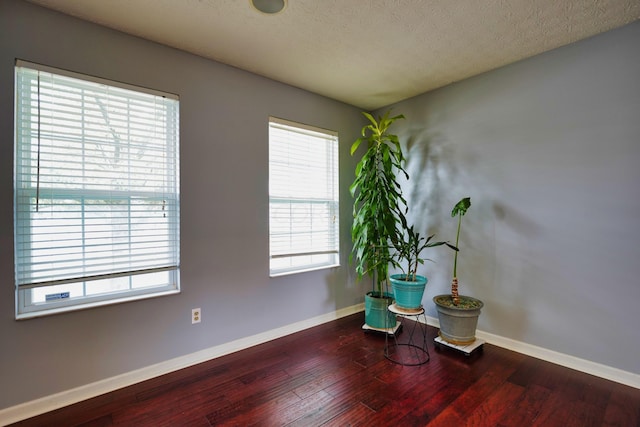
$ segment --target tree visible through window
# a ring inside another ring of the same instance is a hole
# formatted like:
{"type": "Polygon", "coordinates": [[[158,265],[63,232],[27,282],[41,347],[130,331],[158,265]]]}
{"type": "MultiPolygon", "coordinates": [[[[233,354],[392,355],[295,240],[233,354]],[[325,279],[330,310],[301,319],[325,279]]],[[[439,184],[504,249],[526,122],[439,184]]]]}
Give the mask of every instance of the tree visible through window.
{"type": "Polygon", "coordinates": [[[338,140],[337,133],[270,117],[269,138],[270,264],[271,276],[339,265],[339,233],[338,140]]]}
{"type": "Polygon", "coordinates": [[[20,61],[16,64],[15,195],[15,245],[17,317],[27,317],[78,308],[176,292],[179,288],[178,103],[176,96],[98,79],[20,61]]]}

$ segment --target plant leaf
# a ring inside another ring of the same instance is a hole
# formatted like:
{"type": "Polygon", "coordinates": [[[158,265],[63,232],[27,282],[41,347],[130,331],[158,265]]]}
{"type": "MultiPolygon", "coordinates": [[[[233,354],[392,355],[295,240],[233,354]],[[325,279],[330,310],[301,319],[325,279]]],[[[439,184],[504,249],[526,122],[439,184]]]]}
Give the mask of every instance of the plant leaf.
{"type": "Polygon", "coordinates": [[[353,156],[354,153],[358,148],[364,139],[362,138],[358,138],[352,145],[350,150],[350,154],[353,156]]]}
{"type": "Polygon", "coordinates": [[[470,197],[466,197],[466,198],[461,199],[454,207],[452,211],[451,216],[454,217],[458,215],[463,216],[467,213],[466,212],[469,208],[471,206],[470,197]]]}

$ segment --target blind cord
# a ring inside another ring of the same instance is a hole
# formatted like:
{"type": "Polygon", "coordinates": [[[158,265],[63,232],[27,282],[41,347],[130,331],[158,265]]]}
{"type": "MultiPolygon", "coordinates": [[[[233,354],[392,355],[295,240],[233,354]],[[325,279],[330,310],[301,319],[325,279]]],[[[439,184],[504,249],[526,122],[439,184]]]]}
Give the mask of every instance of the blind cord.
{"type": "Polygon", "coordinates": [[[37,140],[37,171],[36,194],[36,212],[39,212],[39,204],[40,182],[40,163],[41,141],[41,125],[40,102],[40,74],[38,71],[37,84],[37,111],[38,115],[37,140]]]}

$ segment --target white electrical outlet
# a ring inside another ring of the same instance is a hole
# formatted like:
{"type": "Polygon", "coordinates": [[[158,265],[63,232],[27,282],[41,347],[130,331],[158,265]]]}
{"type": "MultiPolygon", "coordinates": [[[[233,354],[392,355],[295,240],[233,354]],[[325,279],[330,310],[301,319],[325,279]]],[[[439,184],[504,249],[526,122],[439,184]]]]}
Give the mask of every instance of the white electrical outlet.
{"type": "Polygon", "coordinates": [[[200,323],[202,314],[200,308],[196,308],[192,309],[192,324],[200,323]]]}

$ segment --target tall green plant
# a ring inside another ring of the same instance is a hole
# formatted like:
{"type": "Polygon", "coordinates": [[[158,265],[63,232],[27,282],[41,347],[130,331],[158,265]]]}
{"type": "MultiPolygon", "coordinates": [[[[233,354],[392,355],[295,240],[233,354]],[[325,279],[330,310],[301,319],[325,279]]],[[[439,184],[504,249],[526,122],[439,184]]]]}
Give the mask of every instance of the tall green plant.
{"type": "MultiPolygon", "coordinates": [[[[467,197],[460,200],[454,207],[451,214],[452,217],[458,217],[458,223],[457,228],[456,241],[455,246],[458,247],[462,216],[464,216],[471,205],[470,198],[471,197],[467,197]]],[[[454,305],[458,305],[460,301],[458,289],[457,268],[457,263],[458,253],[457,249],[454,256],[453,275],[451,286],[451,294],[454,305]]]]}
{"type": "Polygon", "coordinates": [[[405,159],[397,136],[388,132],[390,126],[398,119],[404,119],[403,115],[390,116],[390,110],[375,119],[370,113],[362,112],[370,123],[362,128],[362,137],[357,139],[351,146],[351,156],[355,153],[363,142],[367,142],[367,150],[356,166],[355,179],[350,188],[351,194],[354,198],[353,216],[354,220],[351,231],[353,247],[349,260],[355,263],[355,269],[359,279],[366,274],[373,274],[374,290],[378,296],[383,296],[383,283],[387,280],[389,264],[392,260],[391,249],[393,243],[399,238],[398,223],[405,222],[406,202],[402,194],[400,185],[397,179],[398,174],[403,174],[408,180],[408,175],[404,168],[405,159]]]}

